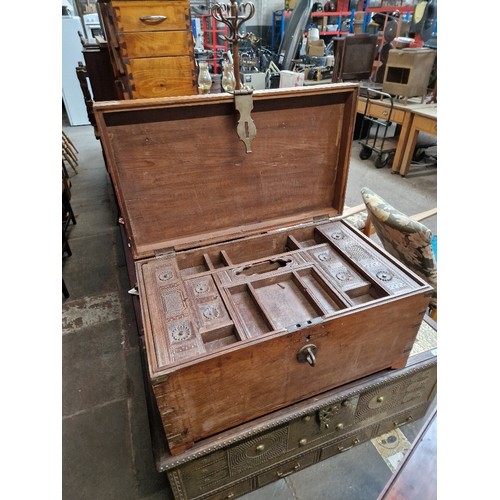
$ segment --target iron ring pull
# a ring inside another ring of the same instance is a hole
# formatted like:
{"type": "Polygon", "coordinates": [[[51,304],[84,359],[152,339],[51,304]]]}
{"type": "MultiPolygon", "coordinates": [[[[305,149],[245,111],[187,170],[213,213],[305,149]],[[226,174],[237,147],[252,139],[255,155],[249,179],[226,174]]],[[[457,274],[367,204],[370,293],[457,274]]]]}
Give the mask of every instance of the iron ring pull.
{"type": "Polygon", "coordinates": [[[315,355],[318,349],[316,345],[312,344],[308,344],[301,348],[297,355],[297,360],[302,363],[307,361],[311,367],[316,366],[316,359],[315,355]]]}
{"type": "Polygon", "coordinates": [[[307,348],[306,360],[310,365],[314,367],[316,364],[316,359],[313,351],[309,348],[308,350],[307,348]]]}
{"type": "Polygon", "coordinates": [[[167,19],[167,17],[162,15],[146,15],[148,16],[143,16],[139,18],[140,20],[141,21],[147,24],[150,24],[159,23],[167,19]]]}

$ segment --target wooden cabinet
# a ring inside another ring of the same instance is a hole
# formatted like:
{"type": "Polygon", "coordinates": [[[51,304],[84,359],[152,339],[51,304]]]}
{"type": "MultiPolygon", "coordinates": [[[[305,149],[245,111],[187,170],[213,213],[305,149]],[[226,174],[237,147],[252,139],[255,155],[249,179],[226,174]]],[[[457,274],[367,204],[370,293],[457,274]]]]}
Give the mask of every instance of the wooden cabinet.
{"type": "Polygon", "coordinates": [[[108,43],[117,85],[123,99],[150,98],[197,94],[197,77],[194,54],[194,44],[191,28],[190,9],[189,0],[100,0],[99,5],[108,43]]]}
{"type": "Polygon", "coordinates": [[[423,103],[428,91],[430,77],[436,57],[436,51],[432,49],[420,48],[409,48],[405,49],[393,49],[389,50],[385,71],[382,90],[387,93],[394,95],[403,97],[405,104],[410,97],[421,97],[423,103]]]}

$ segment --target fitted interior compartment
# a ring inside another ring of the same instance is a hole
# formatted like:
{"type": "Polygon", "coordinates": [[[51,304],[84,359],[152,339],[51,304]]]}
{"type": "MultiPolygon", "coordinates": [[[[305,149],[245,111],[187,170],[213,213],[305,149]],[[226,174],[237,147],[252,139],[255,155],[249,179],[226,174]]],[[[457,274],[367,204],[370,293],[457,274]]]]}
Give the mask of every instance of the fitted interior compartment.
{"type": "Polygon", "coordinates": [[[368,283],[360,287],[354,288],[345,292],[351,299],[354,305],[363,304],[389,295],[389,293],[385,291],[380,287],[374,284],[368,283]]]}
{"type": "Polygon", "coordinates": [[[306,287],[321,307],[322,311],[326,314],[330,314],[339,310],[347,308],[351,305],[348,299],[341,296],[340,293],[333,289],[318,273],[314,268],[298,269],[297,274],[300,278],[302,285],[306,287]]]}
{"type": "Polygon", "coordinates": [[[323,314],[323,312],[317,303],[313,300],[311,295],[302,287],[299,281],[293,273],[286,273],[256,281],[252,283],[255,295],[262,308],[270,319],[273,325],[275,330],[286,328],[302,324],[323,314]]]}
{"type": "Polygon", "coordinates": [[[322,233],[318,231],[317,226],[312,226],[306,231],[302,230],[294,231],[289,234],[289,241],[294,243],[299,248],[309,248],[319,244],[322,244],[328,241],[322,233]]]}
{"type": "Polygon", "coordinates": [[[207,330],[201,333],[202,340],[206,348],[207,352],[211,352],[220,348],[234,343],[240,340],[233,322],[213,329],[207,330]]]}
{"type": "Polygon", "coordinates": [[[313,225],[290,231],[258,236],[204,247],[186,252],[177,252],[177,262],[182,276],[187,276],[253,261],[278,255],[327,242],[327,240],[313,225]]]}
{"type": "Polygon", "coordinates": [[[230,287],[227,290],[229,297],[235,309],[240,317],[243,329],[248,337],[253,337],[273,330],[273,325],[267,317],[259,305],[252,287],[247,284],[243,284],[230,287]]]}

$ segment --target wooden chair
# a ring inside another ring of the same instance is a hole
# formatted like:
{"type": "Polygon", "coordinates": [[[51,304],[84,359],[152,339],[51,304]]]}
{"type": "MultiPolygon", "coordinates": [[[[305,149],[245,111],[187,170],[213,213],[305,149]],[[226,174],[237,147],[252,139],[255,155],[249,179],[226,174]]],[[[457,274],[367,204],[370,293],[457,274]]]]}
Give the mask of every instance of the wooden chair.
{"type": "Polygon", "coordinates": [[[62,152],[63,168],[67,170],[65,167],[64,162],[68,164],[76,174],[78,173],[77,168],[78,162],[77,155],[78,151],[70,139],[64,131],[62,131],[62,152]]]}
{"type": "Polygon", "coordinates": [[[435,289],[431,299],[428,313],[433,320],[437,321],[437,239],[427,227],[419,221],[437,214],[437,208],[432,209],[413,216],[409,216],[397,210],[370,189],[365,187],[360,192],[365,203],[344,211],[344,216],[353,226],[362,231],[368,236],[376,233],[384,249],[422,278],[435,289]]]}
{"type": "MultiPolygon", "coordinates": [[[[70,223],[76,224],[76,218],[70,201],[71,197],[70,182],[64,172],[64,168],[63,167],[62,184],[62,255],[72,256],[72,251],[68,241],[67,234],[68,227],[70,223]]],[[[69,293],[63,277],[62,282],[62,291],[65,298],[69,298],[69,293]]]]}
{"type": "Polygon", "coordinates": [[[357,34],[341,37],[335,40],[335,61],[332,79],[333,83],[352,81],[368,80],[373,70],[373,66],[377,51],[378,36],[369,34],[357,34]]]}

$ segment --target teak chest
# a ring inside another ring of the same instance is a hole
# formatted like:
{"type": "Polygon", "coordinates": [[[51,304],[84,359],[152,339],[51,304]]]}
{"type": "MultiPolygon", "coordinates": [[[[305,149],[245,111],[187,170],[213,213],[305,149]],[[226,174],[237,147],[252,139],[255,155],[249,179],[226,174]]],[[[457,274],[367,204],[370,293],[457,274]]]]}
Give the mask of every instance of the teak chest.
{"type": "Polygon", "coordinates": [[[431,287],[342,219],[358,90],[358,84],[331,84],[312,87],[254,91],[252,118],[258,132],[249,154],[236,133],[238,118],[232,94],[225,94],[101,103],[95,103],[95,113],[105,155],[136,265],[149,376],[171,453],[177,455],[201,440],[310,397],[384,369],[404,367],[430,298],[431,287]]]}

